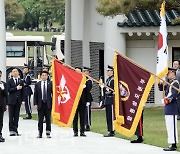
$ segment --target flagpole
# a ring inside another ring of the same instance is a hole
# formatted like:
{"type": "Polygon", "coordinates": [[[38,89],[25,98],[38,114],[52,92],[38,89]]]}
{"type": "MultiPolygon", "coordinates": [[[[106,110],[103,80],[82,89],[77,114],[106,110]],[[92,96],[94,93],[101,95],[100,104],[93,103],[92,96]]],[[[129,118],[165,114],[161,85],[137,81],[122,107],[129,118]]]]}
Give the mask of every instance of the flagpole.
{"type": "MultiPolygon", "coordinates": [[[[90,76],[85,74],[86,73],[81,72],[77,72],[87,77],[100,85],[102,85],[106,88],[107,88],[112,91],[114,92],[114,89],[113,89],[108,86],[107,86],[103,83],[102,83],[99,81],[90,76]]],[[[70,65],[67,64],[63,62],[52,56],[47,54],[49,56],[56,60],[65,66],[75,71],[76,71],[76,69],[70,65]]]]}
{"type": "Polygon", "coordinates": [[[117,51],[114,51],[118,54],[121,55],[121,56],[129,61],[135,65],[146,71],[152,75],[156,77],[160,80],[164,82],[179,92],[180,92],[180,89],[179,89],[172,85],[168,82],[164,80],[155,74],[146,69],[135,62],[131,59],[123,55],[117,51]]]}

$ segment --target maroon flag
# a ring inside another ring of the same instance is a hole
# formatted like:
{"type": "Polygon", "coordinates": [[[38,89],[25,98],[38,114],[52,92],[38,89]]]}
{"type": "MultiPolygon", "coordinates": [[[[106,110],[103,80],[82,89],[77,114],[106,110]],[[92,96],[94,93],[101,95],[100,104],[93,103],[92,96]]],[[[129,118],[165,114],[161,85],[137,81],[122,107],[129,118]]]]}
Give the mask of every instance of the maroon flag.
{"type": "Polygon", "coordinates": [[[119,54],[120,53],[115,53],[114,60],[114,73],[115,103],[114,102],[115,110],[115,116],[114,127],[116,131],[126,136],[133,136],[136,130],[139,121],[149,93],[154,83],[154,76],[152,75],[147,71],[136,65],[130,60],[126,57],[119,54]]]}

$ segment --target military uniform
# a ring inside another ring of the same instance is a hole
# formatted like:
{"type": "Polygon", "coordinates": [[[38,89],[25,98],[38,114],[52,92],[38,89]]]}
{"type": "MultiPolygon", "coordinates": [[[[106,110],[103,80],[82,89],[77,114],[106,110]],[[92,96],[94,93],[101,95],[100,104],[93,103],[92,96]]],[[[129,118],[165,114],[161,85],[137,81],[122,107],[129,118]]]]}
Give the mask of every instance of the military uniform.
{"type": "MultiPolygon", "coordinates": [[[[85,117],[85,129],[86,131],[90,131],[91,119],[91,104],[93,100],[91,93],[91,90],[93,85],[93,81],[91,79],[87,78],[86,81],[87,96],[88,94],[87,98],[89,99],[89,102],[86,102],[86,106],[85,117]]],[[[90,73],[92,70],[91,68],[85,67],[83,69],[84,72],[87,71],[90,73]]]]}
{"type": "MultiPolygon", "coordinates": [[[[180,93],[177,98],[178,108],[178,118],[176,119],[180,120],[180,93]]],[[[179,68],[176,72],[176,78],[180,84],[180,70],[179,68]]]]}
{"type": "Polygon", "coordinates": [[[26,119],[31,119],[32,118],[31,113],[32,115],[31,101],[30,103],[31,96],[33,93],[31,87],[30,88],[31,83],[32,79],[31,81],[31,77],[29,73],[28,71],[28,73],[24,74],[24,79],[23,77],[24,85],[24,93],[25,107],[26,112],[28,116],[29,117],[23,118],[26,119]]]}
{"type": "MultiPolygon", "coordinates": [[[[103,136],[106,137],[114,136],[114,130],[113,126],[114,114],[113,110],[114,96],[113,91],[109,90],[110,89],[105,88],[105,99],[104,103],[106,112],[106,117],[108,132],[110,132],[106,135],[103,136]]],[[[109,76],[111,77],[108,77],[106,81],[106,85],[111,88],[114,89],[114,76],[109,76]]],[[[112,69],[113,72],[113,68],[110,66],[107,67],[110,69],[112,69]]]]}
{"type": "MultiPolygon", "coordinates": [[[[165,120],[166,126],[168,137],[168,144],[171,144],[171,146],[166,149],[163,150],[167,151],[171,151],[176,150],[177,146],[176,145],[178,142],[178,137],[177,124],[178,106],[177,101],[178,91],[173,88],[170,86],[166,84],[167,85],[164,85],[165,94],[164,103],[165,104],[164,108],[165,120]]],[[[179,89],[179,83],[175,78],[170,80],[169,79],[169,83],[178,89],[179,89]]],[[[159,84],[159,88],[161,92],[163,89],[163,85],[161,84],[159,84]]]]}
{"type": "MultiPolygon", "coordinates": [[[[73,124],[74,137],[77,137],[78,135],[78,113],[80,117],[80,136],[86,137],[85,132],[84,134],[85,130],[85,119],[86,103],[89,102],[90,102],[90,100],[89,96],[87,92],[87,82],[85,86],[84,84],[84,88],[80,98],[78,106],[74,117],[73,124]]],[[[79,67],[76,67],[76,69],[78,69],[83,70],[79,67]]]]}
{"type": "Polygon", "coordinates": [[[23,69],[28,69],[23,71],[27,72],[25,73],[24,74],[23,80],[24,84],[23,94],[24,93],[25,108],[27,116],[28,117],[22,118],[25,119],[30,119],[32,118],[31,114],[32,112],[30,99],[32,94],[33,94],[31,87],[30,88],[31,82],[31,77],[29,73],[29,68],[28,64],[23,63],[25,64],[24,65],[23,69]]]}

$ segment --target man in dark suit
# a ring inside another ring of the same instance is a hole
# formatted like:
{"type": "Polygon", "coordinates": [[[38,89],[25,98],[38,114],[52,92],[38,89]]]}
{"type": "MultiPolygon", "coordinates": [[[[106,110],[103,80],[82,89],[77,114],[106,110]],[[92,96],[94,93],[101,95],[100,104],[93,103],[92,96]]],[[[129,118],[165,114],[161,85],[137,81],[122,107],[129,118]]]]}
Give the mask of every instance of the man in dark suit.
{"type": "MultiPolygon", "coordinates": [[[[86,102],[86,106],[85,119],[85,129],[86,131],[90,131],[91,119],[91,104],[93,100],[91,93],[91,90],[93,85],[93,81],[91,79],[87,78],[86,83],[87,95],[89,95],[90,101],[91,102],[86,102]]],[[[91,73],[92,69],[87,67],[84,67],[83,70],[86,75],[90,76],[90,71],[91,73]]]]}
{"type": "Polygon", "coordinates": [[[2,136],[3,121],[4,112],[7,110],[7,105],[6,107],[7,101],[7,92],[6,83],[1,80],[2,72],[0,69],[0,142],[5,142],[5,140],[2,136]]]}
{"type": "Polygon", "coordinates": [[[24,94],[25,104],[25,108],[27,116],[28,117],[22,118],[25,119],[31,119],[32,117],[32,112],[30,99],[32,94],[33,94],[31,87],[30,88],[31,82],[31,77],[29,73],[29,66],[26,64],[25,63],[23,68],[24,78],[23,77],[24,84],[24,94]]]}
{"type": "MultiPolygon", "coordinates": [[[[113,110],[114,96],[113,92],[106,88],[105,91],[105,102],[104,102],[106,113],[106,118],[108,130],[109,133],[103,136],[106,137],[110,137],[114,136],[113,121],[113,114],[114,116],[113,110]]],[[[113,67],[108,65],[107,73],[108,77],[106,81],[106,85],[111,88],[114,89],[114,76],[113,67]]]]}
{"type": "Polygon", "coordinates": [[[22,81],[19,77],[19,72],[17,68],[13,68],[12,71],[12,78],[8,80],[7,85],[7,89],[9,94],[8,97],[8,101],[9,119],[9,126],[10,136],[19,136],[18,131],[18,127],[19,117],[20,109],[21,105],[24,100],[23,88],[24,86],[23,79],[22,81]]]}
{"type": "Polygon", "coordinates": [[[41,82],[40,80],[37,84],[36,82],[34,93],[34,104],[36,108],[38,111],[38,129],[39,133],[38,138],[42,138],[43,128],[43,122],[44,116],[46,119],[46,132],[47,138],[51,138],[50,134],[51,132],[51,119],[52,101],[52,85],[51,81],[48,80],[48,72],[46,71],[42,71],[41,76],[41,82]]]}
{"type": "MultiPolygon", "coordinates": [[[[87,92],[86,84],[85,86],[84,84],[84,88],[82,93],[79,102],[75,115],[73,122],[73,125],[74,137],[77,137],[78,135],[78,113],[80,116],[80,136],[85,137],[86,137],[85,132],[84,134],[85,128],[85,114],[86,106],[86,102],[90,102],[87,92]]],[[[76,67],[76,71],[78,72],[82,72],[82,68],[78,67],[76,67]]]]}

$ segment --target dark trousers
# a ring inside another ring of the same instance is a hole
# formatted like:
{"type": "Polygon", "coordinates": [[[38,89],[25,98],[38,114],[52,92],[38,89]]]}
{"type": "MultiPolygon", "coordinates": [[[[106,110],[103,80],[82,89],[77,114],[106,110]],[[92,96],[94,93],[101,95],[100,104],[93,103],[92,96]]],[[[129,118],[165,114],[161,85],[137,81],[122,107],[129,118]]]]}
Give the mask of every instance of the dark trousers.
{"type": "Polygon", "coordinates": [[[76,112],[73,122],[73,130],[76,134],[78,131],[78,112],[80,116],[80,132],[83,133],[84,133],[85,129],[85,122],[84,124],[85,116],[85,112],[86,106],[85,105],[79,104],[77,109],[76,112]]]}
{"type": "Polygon", "coordinates": [[[2,106],[0,106],[0,136],[2,136],[2,135],[3,121],[4,111],[2,106]]]}
{"type": "Polygon", "coordinates": [[[29,96],[25,96],[25,109],[27,114],[31,114],[32,112],[30,99],[31,97],[31,95],[27,95],[29,96]]]}
{"type": "Polygon", "coordinates": [[[180,93],[177,98],[178,110],[178,118],[180,115],[180,93]]]}
{"type": "Polygon", "coordinates": [[[90,126],[91,124],[91,105],[87,106],[86,105],[85,118],[85,126],[88,126],[86,125],[90,126]]]}
{"type": "Polygon", "coordinates": [[[51,108],[50,110],[47,106],[47,103],[43,103],[42,101],[42,106],[41,107],[38,111],[38,129],[40,134],[44,133],[43,132],[43,120],[45,116],[46,119],[46,133],[50,133],[51,131],[51,108]]]}
{"type": "Polygon", "coordinates": [[[111,110],[113,110],[112,106],[114,105],[105,105],[106,114],[106,118],[108,131],[109,132],[115,131],[113,129],[113,111],[111,110]]]}
{"type": "Polygon", "coordinates": [[[20,105],[17,101],[16,105],[8,105],[9,117],[9,130],[10,132],[14,132],[18,133],[18,126],[19,118],[21,103],[20,105]]]}
{"type": "Polygon", "coordinates": [[[135,134],[137,137],[142,136],[143,136],[143,111],[142,114],[137,127],[135,134]]]}

